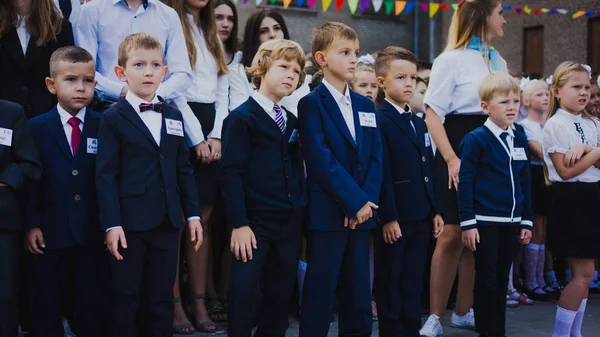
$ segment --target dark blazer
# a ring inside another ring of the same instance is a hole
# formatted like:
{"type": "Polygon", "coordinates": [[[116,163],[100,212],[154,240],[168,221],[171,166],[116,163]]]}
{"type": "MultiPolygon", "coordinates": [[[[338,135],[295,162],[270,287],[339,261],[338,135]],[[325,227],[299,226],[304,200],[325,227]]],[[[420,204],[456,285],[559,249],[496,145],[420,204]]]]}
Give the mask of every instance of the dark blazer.
{"type": "Polygon", "coordinates": [[[124,97],[115,105],[104,112],[98,133],[98,149],[96,169],[96,178],[101,227],[105,230],[114,226],[122,226],[127,231],[144,231],[153,229],[168,219],[174,228],[180,228],[182,224],[181,208],[186,218],[200,215],[197,189],[193,176],[193,170],[189,160],[189,151],[183,136],[171,135],[166,132],[165,118],[183,122],[182,115],[178,110],[166,105],[162,110],[163,120],[160,145],[156,143],[149,130],[134,109],[124,97]]]}
{"type": "Polygon", "coordinates": [[[22,108],[14,103],[0,100],[0,133],[0,137],[6,136],[7,130],[12,131],[11,146],[0,145],[0,183],[7,185],[0,188],[0,230],[22,230],[21,214],[22,208],[18,201],[23,197],[22,193],[31,180],[39,179],[42,173],[42,168],[31,132],[22,108]]]}
{"type": "Polygon", "coordinates": [[[43,231],[46,248],[55,249],[71,247],[77,245],[85,245],[102,244],[103,234],[99,225],[95,180],[96,153],[87,150],[88,141],[96,139],[100,122],[101,114],[87,109],[84,120],[82,135],[76,156],[72,155],[57,108],[55,107],[48,112],[34,118],[29,121],[37,147],[39,151],[44,172],[41,179],[37,182],[31,197],[29,211],[26,218],[26,228],[39,227],[43,231]]]}
{"type": "MultiPolygon", "coordinates": [[[[370,100],[350,91],[356,134],[356,143],[352,138],[339,108],[332,95],[324,84],[320,84],[315,90],[301,99],[298,106],[299,118],[299,129],[308,175],[309,211],[307,225],[308,229],[332,231],[344,230],[344,217],[351,218],[369,201],[378,203],[382,179],[382,147],[379,127],[364,127],[360,125],[359,112],[375,113],[374,105],[370,100]]],[[[357,227],[357,230],[369,230],[375,227],[375,221],[372,219],[357,227]]]]}
{"type": "Polygon", "coordinates": [[[423,219],[429,215],[442,213],[441,191],[437,183],[436,164],[431,145],[431,139],[425,121],[417,116],[413,116],[414,131],[411,125],[390,102],[384,100],[380,106],[378,114],[384,149],[383,162],[383,183],[381,191],[379,214],[381,225],[395,220],[401,223],[418,221],[423,219]]]}
{"type": "Polygon", "coordinates": [[[221,190],[229,224],[234,228],[247,225],[268,225],[272,223],[279,227],[283,223],[288,223],[292,212],[305,206],[307,202],[304,183],[304,176],[300,145],[297,136],[297,118],[287,110],[286,130],[283,134],[275,122],[253,98],[249,99],[229,114],[223,124],[223,154],[220,173],[221,190]]]}
{"type": "Polygon", "coordinates": [[[61,30],[57,37],[57,41],[51,41],[42,46],[36,46],[36,37],[31,36],[27,49],[26,55],[23,55],[21,44],[15,28],[11,28],[6,35],[0,37],[0,74],[2,74],[2,81],[0,81],[0,98],[18,103],[22,106],[28,119],[49,111],[57,102],[56,97],[48,91],[44,79],[49,76],[49,61],[52,53],[60,47],[74,45],[72,27],[68,20],[62,20],[61,30]]]}

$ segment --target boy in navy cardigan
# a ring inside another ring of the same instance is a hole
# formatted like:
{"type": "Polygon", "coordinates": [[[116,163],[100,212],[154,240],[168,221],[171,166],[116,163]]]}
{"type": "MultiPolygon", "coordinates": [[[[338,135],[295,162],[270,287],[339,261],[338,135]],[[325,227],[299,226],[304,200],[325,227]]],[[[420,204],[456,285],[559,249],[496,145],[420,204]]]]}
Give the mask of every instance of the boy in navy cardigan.
{"type": "Polygon", "coordinates": [[[321,337],[327,335],[334,302],[334,295],[339,281],[340,299],[339,327],[341,336],[369,336],[372,331],[372,317],[369,268],[370,232],[375,226],[375,217],[382,179],[382,146],[373,103],[368,99],[349,90],[347,82],[351,79],[356,68],[359,43],[356,32],[342,22],[325,22],[315,29],[311,43],[314,59],[324,73],[323,82],[313,91],[301,99],[298,106],[301,141],[306,162],[309,199],[307,229],[307,254],[308,264],[303,293],[300,337],[321,337]]]}
{"type": "Polygon", "coordinates": [[[296,117],[278,104],[282,98],[290,94],[303,83],[305,54],[295,41],[279,40],[262,44],[248,71],[258,89],[247,101],[231,112],[224,122],[223,135],[223,152],[220,175],[222,195],[229,224],[232,228],[230,248],[233,255],[228,298],[233,299],[229,304],[228,313],[229,324],[228,335],[232,337],[249,337],[255,322],[253,313],[259,309],[256,302],[259,283],[262,297],[258,318],[258,329],[255,336],[284,336],[288,326],[288,313],[296,275],[296,265],[300,254],[304,208],[307,202],[306,198],[296,117]]]}
{"type": "Polygon", "coordinates": [[[109,259],[111,279],[111,337],[128,336],[137,336],[136,325],[137,309],[143,314],[141,327],[147,332],[138,335],[157,337],[171,337],[173,318],[173,287],[176,272],[179,241],[179,229],[183,226],[182,210],[186,219],[191,240],[195,242],[194,249],[198,250],[202,242],[199,203],[187,146],[185,142],[182,117],[179,111],[165,104],[155,92],[167,72],[162,46],[155,38],[147,34],[138,33],[128,36],[119,47],[119,59],[115,71],[120,80],[127,83],[129,90],[127,95],[106,111],[102,117],[98,133],[98,148],[96,174],[101,227],[105,234],[107,249],[114,258],[109,259]]]}
{"type": "Polygon", "coordinates": [[[95,170],[97,147],[97,134],[101,116],[87,107],[94,97],[95,67],[93,57],[84,49],[72,46],[59,48],[50,58],[50,77],[46,78],[47,89],[58,98],[58,105],[51,110],[29,121],[44,170],[42,177],[36,184],[30,203],[26,224],[28,230],[25,242],[26,251],[34,255],[31,261],[31,310],[32,334],[37,335],[60,336],[64,334],[61,318],[61,303],[65,297],[65,284],[71,284],[76,308],[77,334],[83,336],[103,336],[104,299],[105,277],[103,237],[99,224],[95,180],[95,170]]]}
{"type": "Polygon", "coordinates": [[[505,335],[506,292],[510,267],[517,251],[516,246],[519,239],[522,244],[527,244],[531,238],[532,223],[531,182],[528,155],[528,142],[525,134],[512,128],[519,110],[520,92],[518,83],[506,73],[492,73],[485,78],[480,89],[481,108],[489,117],[485,124],[465,136],[461,144],[461,164],[459,176],[458,196],[463,244],[475,252],[475,274],[474,308],[476,331],[480,333],[480,337],[501,337],[505,335]]]}
{"type": "Polygon", "coordinates": [[[378,113],[383,143],[383,181],[380,200],[379,221],[374,239],[375,247],[375,292],[377,296],[379,327],[379,336],[386,337],[418,336],[418,332],[421,327],[421,292],[428,254],[427,253],[431,227],[436,238],[441,234],[443,228],[441,195],[436,182],[436,166],[431,145],[431,140],[424,120],[416,116],[407,103],[415,91],[418,60],[412,52],[400,47],[388,47],[379,52],[375,64],[378,85],[385,91],[385,100],[381,103],[378,113]]]}

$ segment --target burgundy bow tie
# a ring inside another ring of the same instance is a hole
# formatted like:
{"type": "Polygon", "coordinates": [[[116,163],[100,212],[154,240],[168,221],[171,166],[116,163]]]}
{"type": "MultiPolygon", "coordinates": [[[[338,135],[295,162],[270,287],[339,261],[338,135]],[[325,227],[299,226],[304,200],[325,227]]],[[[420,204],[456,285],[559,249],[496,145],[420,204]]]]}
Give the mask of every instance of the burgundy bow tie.
{"type": "Polygon", "coordinates": [[[164,103],[162,102],[159,102],[155,103],[141,103],[140,106],[140,112],[144,112],[150,110],[160,113],[164,105],[164,103]]]}

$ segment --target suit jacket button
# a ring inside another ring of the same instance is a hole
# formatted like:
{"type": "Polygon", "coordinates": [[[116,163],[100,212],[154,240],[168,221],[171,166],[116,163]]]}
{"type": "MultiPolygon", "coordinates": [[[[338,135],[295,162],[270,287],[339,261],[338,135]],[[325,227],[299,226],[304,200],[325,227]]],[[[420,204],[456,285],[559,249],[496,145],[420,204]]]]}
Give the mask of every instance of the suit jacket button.
{"type": "Polygon", "coordinates": [[[164,193],[165,193],[165,192],[164,188],[161,188],[161,192],[164,193]]]}
{"type": "Polygon", "coordinates": [[[293,197],[291,196],[293,195],[289,194],[286,196],[290,199],[293,197]]]}
{"type": "Polygon", "coordinates": [[[423,163],[424,162],[426,162],[426,158],[424,155],[422,158],[423,163]]]}
{"type": "Polygon", "coordinates": [[[164,159],[164,155],[162,154],[161,153],[159,157],[162,161],[164,159]]]}
{"type": "Polygon", "coordinates": [[[80,201],[81,200],[81,196],[79,194],[75,194],[74,196],[74,200],[76,201],[80,201]]]}
{"type": "Polygon", "coordinates": [[[426,183],[429,182],[429,178],[427,177],[425,177],[424,180],[426,183]]]}
{"type": "Polygon", "coordinates": [[[75,176],[77,176],[79,172],[77,171],[79,170],[73,169],[72,171],[72,175],[75,176]]]}
{"type": "Polygon", "coordinates": [[[359,164],[357,167],[358,170],[362,170],[362,165],[359,164]]]}

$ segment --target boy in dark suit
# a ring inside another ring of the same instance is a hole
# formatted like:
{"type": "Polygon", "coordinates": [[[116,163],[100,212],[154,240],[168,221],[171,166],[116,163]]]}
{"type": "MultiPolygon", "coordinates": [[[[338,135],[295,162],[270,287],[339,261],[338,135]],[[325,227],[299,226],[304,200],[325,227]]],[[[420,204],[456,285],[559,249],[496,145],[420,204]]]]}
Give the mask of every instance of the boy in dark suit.
{"type": "Polygon", "coordinates": [[[340,306],[339,325],[341,336],[371,336],[372,318],[369,270],[370,231],[375,227],[374,215],[379,197],[382,178],[382,146],[373,103],[368,99],[349,90],[347,83],[352,77],[356,67],[359,50],[358,38],[354,30],[342,23],[334,22],[324,22],[314,31],[312,42],[313,57],[324,72],[323,82],[313,91],[300,100],[298,108],[299,113],[300,137],[306,162],[309,199],[307,229],[307,259],[308,265],[304,287],[300,332],[301,337],[323,337],[327,335],[332,311],[335,291],[339,280],[340,294],[340,306]]]}
{"type": "Polygon", "coordinates": [[[6,101],[0,99],[0,241],[0,337],[9,337],[18,336],[17,298],[21,263],[22,237],[22,225],[21,213],[23,209],[18,201],[29,182],[40,178],[42,171],[41,165],[32,135],[23,110],[18,104],[6,101]]]}
{"type": "Polygon", "coordinates": [[[424,120],[416,116],[407,103],[415,91],[417,75],[417,57],[411,52],[401,47],[388,47],[379,52],[375,65],[378,85],[385,91],[385,100],[381,103],[378,114],[383,144],[383,181],[380,200],[379,223],[375,232],[375,289],[379,317],[379,335],[383,337],[418,337],[421,326],[421,315],[420,300],[422,288],[422,282],[425,271],[431,224],[433,224],[433,235],[437,238],[443,229],[443,221],[441,217],[441,202],[436,183],[436,172],[431,140],[424,120]]]}
{"type": "Polygon", "coordinates": [[[292,40],[269,41],[261,46],[248,70],[258,90],[244,103],[233,111],[224,122],[224,142],[221,172],[222,193],[228,220],[232,230],[230,247],[233,254],[228,298],[232,299],[229,305],[229,321],[228,336],[233,337],[249,337],[254,324],[252,313],[259,309],[256,300],[260,280],[262,300],[258,314],[258,329],[255,336],[284,336],[288,326],[288,313],[296,275],[296,264],[300,255],[304,206],[306,199],[296,117],[278,104],[282,98],[289,95],[303,83],[305,56],[300,46],[292,40]]]}
{"type": "Polygon", "coordinates": [[[142,314],[142,326],[146,331],[142,335],[156,337],[171,337],[173,317],[173,288],[177,264],[178,232],[183,223],[182,210],[187,220],[191,238],[197,251],[202,242],[202,230],[197,192],[187,146],[184,138],[182,117],[179,111],[164,104],[162,98],[156,95],[156,90],[167,72],[161,44],[150,35],[140,33],[128,36],[119,47],[119,59],[115,71],[119,79],[127,83],[130,92],[115,105],[104,112],[98,133],[98,148],[96,176],[101,227],[105,233],[107,249],[114,258],[109,259],[112,292],[110,336],[136,336],[136,314],[138,307],[142,314]]]}
{"type": "Polygon", "coordinates": [[[58,105],[48,112],[32,119],[29,122],[44,170],[41,180],[34,187],[26,222],[27,232],[25,243],[26,250],[34,255],[31,261],[31,311],[32,333],[37,336],[64,336],[60,310],[66,284],[72,284],[76,310],[77,334],[81,336],[102,336],[104,305],[102,290],[105,285],[103,281],[106,270],[103,266],[103,236],[99,226],[95,181],[95,170],[97,143],[97,134],[101,115],[87,108],[93,98],[95,82],[95,66],[92,56],[80,47],[63,47],[54,52],[50,60],[50,77],[46,78],[47,89],[58,98],[58,105]]]}

